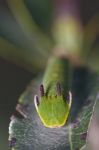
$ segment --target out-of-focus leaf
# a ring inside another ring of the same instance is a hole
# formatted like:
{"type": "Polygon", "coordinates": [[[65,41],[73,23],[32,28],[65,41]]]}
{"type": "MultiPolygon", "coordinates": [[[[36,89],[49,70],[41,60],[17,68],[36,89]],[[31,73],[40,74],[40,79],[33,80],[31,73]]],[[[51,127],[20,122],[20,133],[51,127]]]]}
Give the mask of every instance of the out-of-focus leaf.
{"type": "Polygon", "coordinates": [[[19,47],[14,45],[8,41],[0,37],[0,57],[1,57],[18,65],[26,69],[35,73],[39,71],[44,69],[45,65],[46,65],[47,57],[44,57],[46,56],[42,54],[42,56],[38,51],[37,52],[34,48],[33,51],[25,49],[19,48],[19,47]]]}
{"type": "Polygon", "coordinates": [[[99,34],[99,15],[98,14],[94,16],[87,24],[84,29],[84,45],[83,46],[85,50],[83,51],[85,55],[90,52],[91,48],[92,48],[94,43],[96,39],[99,34]]]}
{"type": "Polygon", "coordinates": [[[99,72],[99,66],[98,68],[99,64],[99,47],[98,43],[99,39],[98,40],[99,32],[99,16],[98,14],[94,16],[89,22],[86,26],[84,32],[84,41],[83,46],[82,57],[83,61],[87,67],[88,66],[91,69],[97,72],[99,72]]]}
{"type": "Polygon", "coordinates": [[[84,59],[86,60],[84,60],[86,65],[87,66],[91,69],[97,72],[99,72],[99,45],[97,44],[96,46],[89,51],[89,53],[87,53],[84,59]]]}
{"type": "MultiPolygon", "coordinates": [[[[37,94],[40,81],[41,80],[36,80],[35,84],[32,82],[31,86],[26,89],[25,93],[20,97],[19,102],[20,104],[21,102],[21,106],[26,113],[27,114],[27,118],[20,119],[16,117],[15,117],[11,120],[9,128],[9,132],[10,146],[15,147],[12,149],[17,150],[47,150],[45,149],[52,150],[74,150],[79,149],[81,150],[85,148],[87,133],[90,121],[91,115],[92,117],[93,108],[95,103],[97,92],[99,89],[98,80],[99,82],[99,76],[94,74],[89,74],[90,80],[88,80],[88,81],[90,92],[89,97],[88,95],[87,99],[83,99],[83,103],[82,103],[79,108],[78,105],[72,105],[74,106],[71,108],[78,112],[74,117],[72,116],[76,113],[75,112],[71,110],[72,114],[71,114],[73,119],[70,118],[67,123],[64,127],[52,129],[44,127],[41,122],[37,114],[35,109],[33,100],[34,94],[37,94]],[[75,110],[73,107],[75,106],[75,110]],[[17,141],[15,142],[12,141],[17,141]]],[[[75,99],[74,103],[81,103],[76,95],[76,101],[75,99]]],[[[76,88],[78,80],[75,83],[75,88],[76,88]]],[[[83,95],[83,90],[82,92],[82,97],[83,95]]],[[[85,85],[86,87],[86,82],[85,85]]]]}
{"type": "Polygon", "coordinates": [[[51,0],[34,0],[28,1],[30,0],[24,0],[24,4],[25,3],[27,8],[28,8],[31,13],[32,16],[37,23],[43,30],[48,32],[49,34],[50,32],[49,28],[50,28],[52,21],[51,23],[53,12],[53,1],[51,0]]]}
{"type": "Polygon", "coordinates": [[[28,38],[30,41],[30,46],[32,49],[33,45],[34,45],[39,52],[40,50],[40,53],[44,53],[45,54],[51,51],[53,43],[52,45],[52,43],[51,39],[46,35],[42,32],[33,19],[31,14],[27,8],[23,0],[19,1],[21,0],[7,0],[8,5],[14,16],[18,22],[22,30],[28,38]]]}

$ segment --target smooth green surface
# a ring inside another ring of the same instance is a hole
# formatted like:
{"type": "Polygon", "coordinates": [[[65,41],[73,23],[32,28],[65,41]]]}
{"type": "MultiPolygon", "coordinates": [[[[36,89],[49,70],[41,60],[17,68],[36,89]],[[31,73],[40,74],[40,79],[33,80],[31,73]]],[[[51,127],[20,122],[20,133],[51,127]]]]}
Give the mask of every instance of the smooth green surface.
{"type": "Polygon", "coordinates": [[[57,127],[55,128],[63,126],[66,123],[68,116],[70,110],[69,105],[66,101],[65,102],[62,96],[54,97],[56,96],[52,96],[50,97],[42,97],[41,99],[40,106],[38,108],[38,112],[41,119],[44,125],[47,127],[48,127],[52,128],[57,127]]]}
{"type": "MultiPolygon", "coordinates": [[[[44,96],[41,96],[40,101],[39,107],[38,105],[36,108],[41,120],[46,127],[54,128],[55,127],[59,127],[65,125],[65,124],[67,120],[71,105],[70,107],[69,105],[66,98],[69,94],[69,80],[71,80],[67,77],[69,77],[69,65],[68,60],[64,59],[65,58],[52,57],[48,63],[43,79],[44,92],[44,96]],[[60,88],[58,90],[60,91],[57,91],[57,84],[60,84],[60,88]],[[59,96],[59,92],[61,93],[59,96]]],[[[70,98],[69,96],[69,99],[71,102],[70,98]]]]}
{"type": "Polygon", "coordinates": [[[63,96],[65,96],[66,97],[69,91],[70,77],[72,76],[68,76],[71,74],[69,74],[70,72],[70,68],[69,68],[70,66],[68,60],[64,58],[58,57],[53,56],[53,58],[52,56],[49,60],[46,68],[45,71],[42,83],[44,84],[44,88],[45,90],[46,96],[56,96],[57,94],[56,87],[58,82],[59,83],[60,83],[63,96]]]}

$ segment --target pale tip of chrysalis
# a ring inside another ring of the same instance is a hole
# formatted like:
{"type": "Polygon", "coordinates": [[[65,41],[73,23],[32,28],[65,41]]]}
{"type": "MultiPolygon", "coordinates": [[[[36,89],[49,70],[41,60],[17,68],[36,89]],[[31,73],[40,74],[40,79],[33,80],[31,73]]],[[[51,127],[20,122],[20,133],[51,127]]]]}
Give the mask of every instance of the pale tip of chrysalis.
{"type": "Polygon", "coordinates": [[[42,83],[40,86],[40,95],[43,96],[44,96],[44,87],[42,83]]]}
{"type": "Polygon", "coordinates": [[[56,85],[57,95],[60,96],[61,96],[62,92],[61,91],[61,84],[58,82],[56,85]]]}
{"type": "Polygon", "coordinates": [[[35,95],[34,98],[34,102],[36,109],[38,109],[39,103],[39,99],[37,95],[35,95]]]}
{"type": "Polygon", "coordinates": [[[25,112],[24,113],[22,106],[19,104],[17,104],[16,108],[16,112],[17,110],[26,120],[27,116],[25,112]]]}
{"type": "Polygon", "coordinates": [[[69,90],[69,107],[71,107],[72,101],[72,94],[69,90]]]}

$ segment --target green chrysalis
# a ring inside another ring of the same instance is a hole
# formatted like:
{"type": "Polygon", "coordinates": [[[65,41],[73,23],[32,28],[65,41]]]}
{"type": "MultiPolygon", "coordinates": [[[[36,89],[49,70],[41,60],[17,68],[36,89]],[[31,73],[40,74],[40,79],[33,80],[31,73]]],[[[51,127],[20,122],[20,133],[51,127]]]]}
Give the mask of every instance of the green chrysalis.
{"type": "Polygon", "coordinates": [[[43,79],[43,83],[40,87],[40,96],[41,94],[40,100],[37,95],[35,96],[34,101],[37,112],[43,124],[47,127],[51,128],[60,127],[64,125],[65,124],[68,117],[71,105],[71,93],[68,88],[69,83],[68,78],[69,77],[68,72],[69,67],[68,60],[64,59],[65,58],[53,57],[53,59],[52,57],[48,63],[48,66],[45,72],[44,78],[43,79]],[[69,93],[69,103],[68,103],[67,99],[68,101],[67,94],[68,96],[67,92],[69,93]]]}

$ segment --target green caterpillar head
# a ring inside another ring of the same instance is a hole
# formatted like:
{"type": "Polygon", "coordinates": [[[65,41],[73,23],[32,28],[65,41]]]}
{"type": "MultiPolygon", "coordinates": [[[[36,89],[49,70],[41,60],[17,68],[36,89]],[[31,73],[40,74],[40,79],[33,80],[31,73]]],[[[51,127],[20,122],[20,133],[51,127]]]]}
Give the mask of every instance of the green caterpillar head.
{"type": "Polygon", "coordinates": [[[34,97],[34,101],[37,112],[41,120],[44,125],[45,126],[51,128],[61,127],[61,126],[65,125],[66,122],[68,117],[71,105],[72,95],[71,97],[71,92],[69,92],[69,104],[65,99],[63,95],[62,96],[61,88],[60,84],[58,84],[56,85],[57,89],[56,92],[56,96],[46,96],[46,93],[44,93],[44,88],[42,84],[40,87],[40,96],[41,94],[40,100],[37,95],[34,97]]]}

